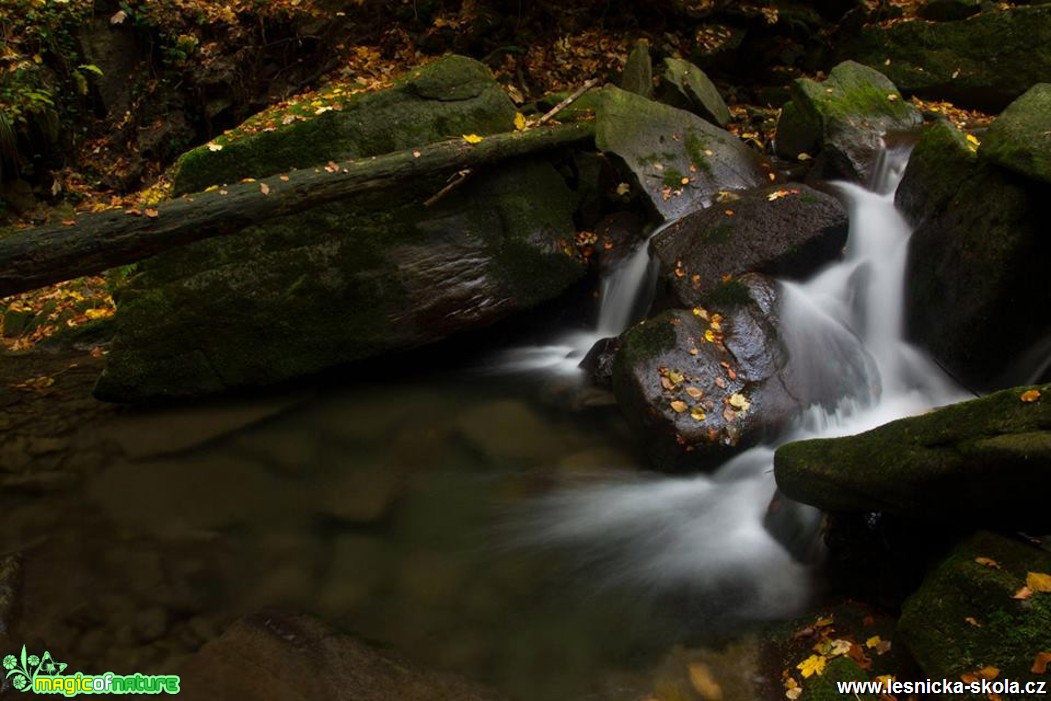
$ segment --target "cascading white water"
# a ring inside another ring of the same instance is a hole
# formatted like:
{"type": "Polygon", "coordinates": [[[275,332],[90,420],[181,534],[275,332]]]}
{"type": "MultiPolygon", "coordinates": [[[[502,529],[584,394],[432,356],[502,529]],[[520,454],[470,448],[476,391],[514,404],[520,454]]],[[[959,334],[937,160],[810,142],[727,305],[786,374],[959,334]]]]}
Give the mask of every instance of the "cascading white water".
{"type": "MultiPolygon", "coordinates": [[[[909,228],[894,208],[893,193],[907,160],[907,152],[886,151],[872,190],[848,184],[836,185],[848,205],[851,225],[845,257],[802,284],[781,282],[781,325],[793,372],[808,386],[835,386],[843,398],[836,407],[812,406],[789,433],[771,445],[755,448],[729,461],[713,474],[679,478],[654,478],[574,489],[549,497],[537,505],[528,529],[534,542],[573,548],[577,556],[604,564],[610,581],[632,582],[657,592],[696,588],[707,594],[726,587],[746,594],[729,600],[735,614],[748,617],[786,614],[807,600],[809,568],[797,563],[763,525],[767,507],[776,492],[771,466],[774,447],[788,440],[855,433],[965,396],[935,365],[903,340],[904,270],[909,228]]],[[[622,320],[638,294],[616,288],[626,281],[612,281],[602,300],[618,306],[603,316],[614,333],[613,319],[622,320]]],[[[630,261],[631,274],[644,278],[645,265],[630,261]]],[[[816,524],[820,514],[805,507],[800,513],[816,524]]]]}

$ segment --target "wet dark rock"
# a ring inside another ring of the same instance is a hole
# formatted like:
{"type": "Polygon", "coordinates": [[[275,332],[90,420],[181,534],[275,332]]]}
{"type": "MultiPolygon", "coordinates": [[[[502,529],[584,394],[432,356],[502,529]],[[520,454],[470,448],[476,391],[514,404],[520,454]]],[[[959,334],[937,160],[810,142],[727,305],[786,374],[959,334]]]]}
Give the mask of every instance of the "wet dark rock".
{"type": "Polygon", "coordinates": [[[606,274],[632,255],[638,245],[644,245],[647,220],[639,213],[628,211],[608,213],[597,225],[595,231],[597,239],[593,247],[593,252],[598,262],[599,270],[606,274]]]}
{"type": "Polygon", "coordinates": [[[826,81],[820,83],[806,78],[797,79],[792,86],[792,99],[784,105],[778,124],[775,143],[777,155],[794,161],[804,154],[811,157],[816,156],[815,172],[824,178],[844,178],[865,184],[871,181],[884,133],[912,130],[920,126],[922,119],[917,109],[904,100],[893,83],[881,72],[852,61],[845,61],[831,70],[826,81]]]}
{"type": "Polygon", "coordinates": [[[218,639],[208,643],[196,654],[188,658],[178,670],[182,683],[180,697],[191,699],[255,699],[259,701],[284,701],[288,699],[332,699],[336,701],[439,701],[447,699],[466,701],[494,701],[499,698],[495,693],[449,674],[425,670],[388,652],[381,652],[351,638],[331,631],[318,621],[304,616],[258,614],[233,623],[218,639]]]}
{"type": "MultiPolygon", "coordinates": [[[[556,296],[585,273],[583,265],[571,255],[576,199],[555,167],[543,160],[527,160],[494,168],[425,209],[419,203],[442,188],[446,180],[416,182],[396,194],[380,193],[320,207],[250,228],[238,234],[176,249],[141,263],[126,287],[119,291],[115,338],[95,395],[106,400],[126,402],[166,396],[190,396],[287,380],[351,361],[436,342],[461,331],[483,327],[556,296]]],[[[181,192],[251,176],[256,177],[339,158],[423,145],[439,138],[513,130],[514,106],[482,65],[454,55],[413,72],[405,82],[307,122],[297,121],[271,132],[243,135],[216,152],[203,147],[182,157],[175,187],[181,192]]]]}
{"type": "Polygon", "coordinates": [[[953,376],[974,389],[994,389],[1003,386],[998,378],[1019,357],[1045,337],[1051,322],[1051,290],[1046,283],[1045,262],[1051,255],[1051,242],[1046,235],[1045,206],[1051,195],[1049,184],[1025,178],[976,156],[962,134],[947,124],[937,124],[925,131],[910,161],[895,198],[907,218],[916,228],[910,239],[906,281],[906,319],[908,337],[928,350],[953,376]]]}
{"type": "Polygon", "coordinates": [[[1046,385],[1026,396],[1027,388],[1007,389],[976,400],[959,403],[919,416],[902,419],[854,436],[800,441],[781,446],[775,454],[775,475],[779,488],[788,497],[833,512],[883,512],[920,522],[939,522],[1032,529],[1039,533],[1051,528],[1051,518],[1045,505],[1051,484],[1051,386],[1046,385]]]}
{"type": "Polygon", "coordinates": [[[1041,83],[1034,86],[1012,103],[996,118],[982,138],[978,154],[990,162],[1032,179],[1051,185],[1051,83],[1041,83]]]}
{"type": "Polygon", "coordinates": [[[689,307],[702,303],[729,276],[735,277],[747,272],[756,272],[778,277],[804,278],[840,256],[847,239],[848,221],[846,210],[836,198],[803,185],[794,184],[789,186],[770,186],[723,197],[715,206],[688,214],[657,234],[651,245],[660,266],[660,278],[673,294],[679,305],[689,307]]]}
{"type": "Polygon", "coordinates": [[[1051,650],[1051,595],[1039,593],[1024,601],[1013,598],[1025,583],[1029,572],[1051,573],[1051,553],[1029,544],[987,532],[979,532],[958,545],[928,576],[919,590],[904,602],[897,635],[929,678],[959,679],[962,675],[990,666],[999,669],[998,678],[1024,683],[1045,680],[1047,675],[1036,675],[1032,670],[1036,653],[1051,650]]]}
{"type": "Polygon", "coordinates": [[[841,37],[837,51],[838,56],[852,59],[885,73],[903,92],[935,100],[948,100],[961,106],[998,111],[1038,82],[1047,80],[1051,67],[1051,5],[989,9],[964,20],[932,23],[923,19],[908,19],[893,23],[865,25],[854,37],[841,37]]]}
{"type": "Polygon", "coordinates": [[[664,59],[659,96],[660,101],[678,108],[689,110],[715,125],[722,127],[729,123],[731,116],[725,102],[715,86],[705,73],[695,65],[681,59],[668,57],[664,59]]]}
{"type": "Polygon", "coordinates": [[[770,183],[773,167],[763,156],[750,149],[734,136],[689,112],[651,101],[612,86],[608,86],[600,91],[596,130],[596,143],[600,149],[616,157],[631,176],[633,189],[643,194],[662,219],[672,220],[711,204],[718,192],[745,189],[770,183]]]}
{"type": "Polygon", "coordinates": [[[661,470],[708,469],[785,427],[801,409],[814,402],[839,398],[814,396],[814,389],[800,382],[788,365],[788,355],[780,338],[776,316],[778,292],[771,281],[759,275],[746,275],[732,283],[740,289],[740,299],[693,310],[669,310],[639,324],[624,334],[614,365],[613,387],[618,403],[629,422],[644,438],[650,458],[661,470]]]}
{"type": "Polygon", "coordinates": [[[579,367],[584,370],[587,375],[596,386],[606,389],[611,389],[613,381],[613,368],[617,353],[620,347],[620,339],[615,337],[602,339],[596,342],[581,361],[579,367]]]}

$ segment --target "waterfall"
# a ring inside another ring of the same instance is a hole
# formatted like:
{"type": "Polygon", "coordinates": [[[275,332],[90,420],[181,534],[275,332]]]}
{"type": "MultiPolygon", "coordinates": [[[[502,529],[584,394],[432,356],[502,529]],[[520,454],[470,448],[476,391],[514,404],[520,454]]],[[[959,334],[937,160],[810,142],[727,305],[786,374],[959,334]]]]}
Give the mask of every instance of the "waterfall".
{"type": "MultiPolygon", "coordinates": [[[[604,581],[632,584],[657,593],[696,589],[699,598],[719,601],[742,617],[787,615],[808,600],[810,570],[782,546],[788,533],[771,534],[766,510],[777,490],[773,478],[773,449],[789,440],[856,433],[900,417],[962,399],[965,395],[937,366],[903,339],[904,274],[909,228],[894,206],[893,194],[908,158],[907,149],[886,149],[880,161],[877,176],[870,189],[843,183],[835,185],[849,208],[850,230],[844,258],[802,283],[780,282],[782,324],[791,370],[810,387],[833,384],[844,398],[834,407],[811,406],[788,433],[773,443],[746,451],[710,474],[682,478],[642,477],[613,484],[590,485],[557,493],[536,504],[527,529],[534,543],[571,548],[576,558],[602,565],[604,581]]],[[[625,286],[646,283],[645,247],[604,285],[598,335],[614,333],[631,319],[631,310],[642,292],[625,286]]],[[[818,511],[801,506],[776,522],[795,531],[794,554],[817,548],[818,511]]]]}

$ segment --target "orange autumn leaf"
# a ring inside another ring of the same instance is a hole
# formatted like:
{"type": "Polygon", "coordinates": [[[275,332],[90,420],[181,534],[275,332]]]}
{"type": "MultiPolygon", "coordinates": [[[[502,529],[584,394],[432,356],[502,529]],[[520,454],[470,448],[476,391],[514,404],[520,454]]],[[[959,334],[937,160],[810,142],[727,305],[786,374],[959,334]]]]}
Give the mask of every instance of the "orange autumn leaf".
{"type": "Polygon", "coordinates": [[[1035,402],[1039,399],[1041,395],[1040,391],[1035,389],[1024,391],[1020,396],[1021,401],[1027,403],[1031,403],[1035,402]]]}
{"type": "Polygon", "coordinates": [[[676,400],[671,402],[669,406],[677,413],[683,413],[687,410],[688,406],[686,403],[680,400],[676,400]]]}
{"type": "Polygon", "coordinates": [[[1011,598],[1017,600],[1027,600],[1031,598],[1033,594],[1032,590],[1028,586],[1024,586],[1018,590],[1011,598]]]}
{"type": "Polygon", "coordinates": [[[998,562],[990,558],[986,557],[976,557],[975,562],[981,565],[994,569],[998,570],[1002,569],[998,562]]]}
{"type": "Polygon", "coordinates": [[[1044,674],[1047,670],[1049,663],[1051,663],[1051,652],[1041,651],[1036,654],[1031,670],[1035,674],[1044,674]]]}
{"type": "Polygon", "coordinates": [[[1051,592],[1051,575],[1045,573],[1033,572],[1028,572],[1026,579],[1026,587],[1033,592],[1046,593],[1051,592]]]}

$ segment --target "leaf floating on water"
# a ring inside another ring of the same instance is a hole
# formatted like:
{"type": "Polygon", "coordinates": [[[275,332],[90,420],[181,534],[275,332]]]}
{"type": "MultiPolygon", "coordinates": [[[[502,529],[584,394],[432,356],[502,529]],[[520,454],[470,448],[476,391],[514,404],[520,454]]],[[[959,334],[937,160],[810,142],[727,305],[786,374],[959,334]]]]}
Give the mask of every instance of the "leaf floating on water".
{"type": "Polygon", "coordinates": [[[670,403],[670,407],[677,413],[683,413],[687,410],[688,406],[686,403],[680,400],[675,400],[670,403]]]}
{"type": "Polygon", "coordinates": [[[1020,396],[1021,401],[1027,403],[1031,403],[1035,402],[1039,399],[1041,395],[1040,391],[1035,389],[1024,391],[1020,396]]]}
{"type": "Polygon", "coordinates": [[[1045,573],[1035,572],[1027,572],[1026,585],[1032,592],[1047,593],[1051,592],[1051,575],[1045,573]]]}
{"type": "Polygon", "coordinates": [[[476,144],[481,143],[485,138],[471,132],[471,134],[466,134],[462,136],[463,141],[469,144],[476,144]]]}

